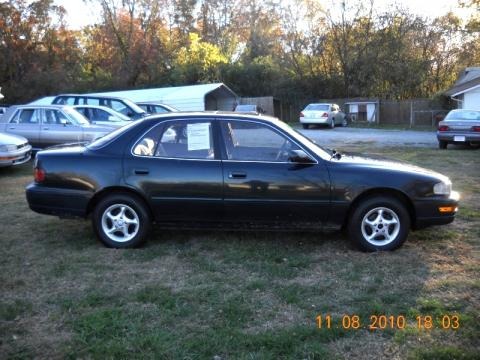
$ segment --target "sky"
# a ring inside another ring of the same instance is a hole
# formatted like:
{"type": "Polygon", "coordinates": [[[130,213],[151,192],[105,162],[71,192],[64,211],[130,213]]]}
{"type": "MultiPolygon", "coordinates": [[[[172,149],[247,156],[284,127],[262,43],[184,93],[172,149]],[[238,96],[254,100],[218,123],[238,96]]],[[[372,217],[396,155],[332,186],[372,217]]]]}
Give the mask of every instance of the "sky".
{"type": "MultiPolygon", "coordinates": [[[[472,13],[467,10],[460,8],[457,0],[374,0],[374,4],[380,11],[387,9],[395,3],[400,4],[414,13],[424,16],[435,17],[443,15],[449,11],[452,11],[461,17],[468,17],[472,13]]],[[[86,4],[83,0],[55,0],[56,4],[61,5],[66,9],[67,13],[66,20],[70,28],[74,29],[78,29],[86,25],[93,24],[98,21],[100,13],[99,8],[90,3],[86,4]]],[[[331,1],[328,0],[324,1],[319,0],[327,6],[331,1]]]]}

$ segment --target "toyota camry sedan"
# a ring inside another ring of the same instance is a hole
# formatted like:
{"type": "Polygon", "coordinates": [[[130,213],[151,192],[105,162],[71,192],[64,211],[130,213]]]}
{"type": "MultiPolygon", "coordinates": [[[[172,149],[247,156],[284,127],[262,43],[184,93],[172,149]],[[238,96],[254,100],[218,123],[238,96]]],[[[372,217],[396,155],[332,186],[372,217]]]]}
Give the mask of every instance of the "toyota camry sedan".
{"type": "Polygon", "coordinates": [[[151,225],[180,228],[189,227],[240,228],[257,227],[313,228],[320,231],[333,228],[347,228],[351,240],[360,248],[367,251],[392,250],[402,245],[411,229],[451,223],[457,211],[459,195],[451,189],[450,179],[436,172],[388,159],[341,153],[320,147],[279,120],[271,117],[233,113],[174,113],[152,116],[125,126],[87,145],[50,149],[39,152],[34,163],[34,182],[27,187],[26,194],[30,208],[39,213],[67,217],[90,217],[97,237],[108,247],[121,248],[138,246],[148,239],[151,225]]]}

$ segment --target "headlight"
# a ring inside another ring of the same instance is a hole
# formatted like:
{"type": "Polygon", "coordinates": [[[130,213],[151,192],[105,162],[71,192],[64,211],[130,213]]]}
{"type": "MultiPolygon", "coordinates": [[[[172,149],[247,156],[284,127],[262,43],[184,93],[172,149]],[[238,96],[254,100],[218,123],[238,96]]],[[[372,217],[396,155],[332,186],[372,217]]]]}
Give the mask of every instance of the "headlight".
{"type": "Polygon", "coordinates": [[[436,184],[435,184],[433,188],[433,190],[434,194],[441,195],[450,195],[452,184],[451,186],[451,182],[440,182],[436,184]]]}
{"type": "Polygon", "coordinates": [[[4,152],[15,151],[17,148],[17,146],[12,144],[7,144],[9,145],[0,145],[0,152],[4,152]]]}

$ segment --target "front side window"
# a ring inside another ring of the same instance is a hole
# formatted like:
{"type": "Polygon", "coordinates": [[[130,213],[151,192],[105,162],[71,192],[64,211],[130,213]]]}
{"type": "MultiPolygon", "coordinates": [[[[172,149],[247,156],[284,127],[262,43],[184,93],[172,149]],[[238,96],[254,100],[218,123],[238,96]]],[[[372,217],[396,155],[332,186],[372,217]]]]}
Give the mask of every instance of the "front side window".
{"type": "Polygon", "coordinates": [[[214,159],[214,151],[212,129],[212,125],[210,121],[201,120],[183,121],[171,121],[167,122],[162,126],[157,126],[150,131],[144,136],[134,145],[133,152],[135,155],[170,158],[197,159],[214,159]]]}
{"type": "Polygon", "coordinates": [[[244,121],[224,121],[222,124],[222,131],[228,160],[247,161],[284,162],[289,162],[289,159],[291,151],[300,149],[296,144],[270,127],[259,123],[244,121]]]}

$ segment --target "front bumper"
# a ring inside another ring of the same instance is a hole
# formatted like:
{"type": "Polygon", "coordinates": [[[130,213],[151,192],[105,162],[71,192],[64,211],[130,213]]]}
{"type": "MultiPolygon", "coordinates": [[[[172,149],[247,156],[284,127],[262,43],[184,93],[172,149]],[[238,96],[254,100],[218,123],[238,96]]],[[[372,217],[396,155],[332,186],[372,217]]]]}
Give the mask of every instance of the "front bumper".
{"type": "Polygon", "coordinates": [[[45,187],[32,182],[26,188],[26,196],[30,209],[38,213],[63,217],[86,217],[87,213],[87,206],[93,195],[91,192],[82,190],[76,190],[59,188],[45,187]]]}
{"type": "Polygon", "coordinates": [[[31,145],[20,150],[12,152],[4,152],[0,153],[0,167],[5,167],[15,165],[20,165],[27,162],[31,159],[31,145]]]}
{"type": "Polygon", "coordinates": [[[480,142],[480,133],[468,132],[454,132],[456,131],[441,132],[437,131],[437,139],[440,141],[446,141],[454,143],[479,142],[480,142]],[[464,137],[466,141],[461,141],[455,140],[455,137],[464,137]]]}
{"type": "Polygon", "coordinates": [[[453,222],[458,209],[460,194],[453,190],[448,198],[437,197],[430,199],[423,199],[415,201],[414,204],[416,214],[416,218],[413,226],[415,229],[419,229],[435,225],[444,225],[453,222]],[[440,209],[444,209],[452,209],[452,211],[441,212],[440,209]]]}

